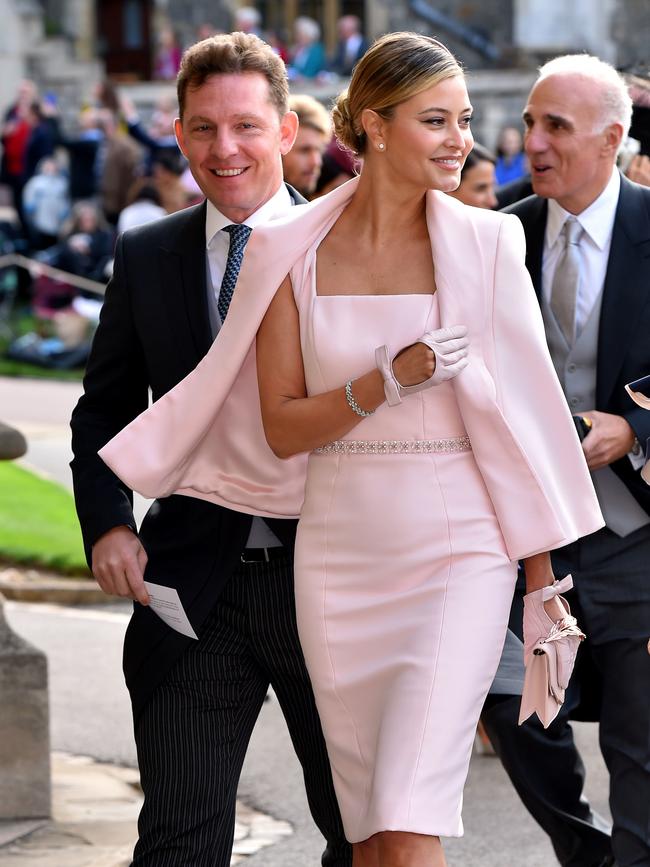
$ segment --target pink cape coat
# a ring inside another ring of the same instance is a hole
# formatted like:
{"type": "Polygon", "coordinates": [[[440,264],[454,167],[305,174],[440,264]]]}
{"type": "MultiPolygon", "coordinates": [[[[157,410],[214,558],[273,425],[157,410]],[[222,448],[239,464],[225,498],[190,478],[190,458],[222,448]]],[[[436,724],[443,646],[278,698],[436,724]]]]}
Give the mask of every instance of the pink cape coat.
{"type": "MultiPolygon", "coordinates": [[[[477,463],[493,503],[510,558],[515,559],[563,546],[604,526],[582,450],[548,352],[540,310],[524,261],[525,243],[522,227],[516,217],[469,207],[438,191],[428,192],[426,206],[442,325],[466,324],[470,333],[470,364],[452,383],[477,463]]],[[[193,496],[242,512],[273,517],[298,517],[303,499],[306,454],[283,460],[276,457],[266,442],[261,421],[255,363],[255,335],[270,302],[287,273],[300,277],[302,258],[327,223],[333,223],[353,194],[359,180],[354,179],[320,200],[292,208],[286,216],[253,231],[227,318],[211,349],[192,373],[121,431],[98,454],[127,485],[147,497],[164,497],[174,493],[193,496]]]]}

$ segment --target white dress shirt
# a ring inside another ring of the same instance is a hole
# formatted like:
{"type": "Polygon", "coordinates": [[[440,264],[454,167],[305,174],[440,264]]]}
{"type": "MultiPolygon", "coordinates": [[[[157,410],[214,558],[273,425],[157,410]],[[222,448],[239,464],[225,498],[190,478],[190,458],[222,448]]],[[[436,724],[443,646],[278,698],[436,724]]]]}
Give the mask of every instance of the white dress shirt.
{"type": "MultiPolygon", "coordinates": [[[[206,214],[206,246],[208,269],[208,300],[210,320],[213,337],[217,335],[222,323],[217,308],[218,297],[227,262],[230,239],[228,232],[221,231],[233,222],[225,216],[208,200],[206,214]]],[[[291,195],[283,182],[277,192],[263,205],[243,222],[252,229],[271,220],[284,215],[292,205],[291,195]]]]}
{"type": "Polygon", "coordinates": [[[357,33],[349,36],[345,43],[344,58],[346,65],[350,65],[355,62],[361,45],[363,40],[362,34],[357,33]]]}
{"type": "MultiPolygon", "coordinates": [[[[222,324],[217,305],[219,293],[226,267],[230,240],[229,233],[222,231],[225,227],[232,224],[232,220],[228,219],[208,200],[206,211],[206,246],[208,301],[210,323],[213,337],[217,336],[222,324]]],[[[243,222],[252,229],[286,213],[292,205],[291,196],[283,182],[276,193],[263,205],[243,222]]],[[[262,518],[253,517],[250,533],[246,544],[246,548],[278,547],[282,544],[262,518]]]]}

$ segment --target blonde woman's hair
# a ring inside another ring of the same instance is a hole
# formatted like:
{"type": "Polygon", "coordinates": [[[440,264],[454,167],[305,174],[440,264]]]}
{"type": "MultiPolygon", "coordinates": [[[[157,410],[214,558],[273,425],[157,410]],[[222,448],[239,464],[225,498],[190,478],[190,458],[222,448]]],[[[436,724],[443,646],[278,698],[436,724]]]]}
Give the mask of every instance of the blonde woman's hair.
{"type": "Polygon", "coordinates": [[[448,78],[463,75],[462,67],[445,46],[434,38],[410,32],[397,32],[388,34],[378,39],[355,66],[348,89],[339,95],[333,109],[333,120],[336,135],[342,144],[356,154],[363,154],[366,146],[366,135],[361,122],[362,111],[370,108],[387,121],[392,117],[395,107],[420,92],[448,78]]]}

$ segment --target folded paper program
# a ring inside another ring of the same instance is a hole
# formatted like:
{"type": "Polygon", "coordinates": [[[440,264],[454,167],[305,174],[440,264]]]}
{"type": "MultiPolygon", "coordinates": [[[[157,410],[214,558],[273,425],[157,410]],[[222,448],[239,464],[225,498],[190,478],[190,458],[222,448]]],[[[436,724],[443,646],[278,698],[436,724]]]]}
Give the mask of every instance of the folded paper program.
{"type": "MultiPolygon", "coordinates": [[[[637,405],[647,410],[650,410],[650,375],[641,378],[630,383],[625,386],[626,391],[637,405]]],[[[645,464],[641,470],[641,476],[646,483],[650,486],[650,437],[645,444],[645,464]]],[[[644,443],[641,443],[642,448],[644,443]]]]}
{"type": "Polygon", "coordinates": [[[526,595],[524,599],[524,635],[526,668],[519,720],[520,725],[535,712],[546,729],[555,718],[564,702],[565,693],[574,665],[579,644],[585,637],[572,616],[568,605],[563,597],[559,597],[566,610],[564,619],[554,622],[547,616],[543,603],[574,585],[570,575],[550,586],[526,595]]]}
{"type": "Polygon", "coordinates": [[[635,403],[641,407],[646,409],[650,409],[650,376],[645,376],[626,385],[625,389],[635,403]]]}

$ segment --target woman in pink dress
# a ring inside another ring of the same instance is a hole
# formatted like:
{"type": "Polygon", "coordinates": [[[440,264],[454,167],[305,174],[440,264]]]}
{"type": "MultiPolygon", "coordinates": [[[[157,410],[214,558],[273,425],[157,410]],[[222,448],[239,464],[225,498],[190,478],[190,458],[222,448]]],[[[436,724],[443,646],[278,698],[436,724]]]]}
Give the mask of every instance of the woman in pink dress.
{"type": "MultiPolygon", "coordinates": [[[[438,867],[445,864],[439,836],[460,836],[462,792],[478,717],[502,650],[515,578],[517,557],[524,557],[529,592],[554,581],[543,532],[516,551],[509,550],[475,450],[481,445],[468,432],[456,386],[491,355],[490,343],[509,339],[490,308],[481,333],[462,318],[443,317],[439,295],[469,297],[478,290],[494,308],[514,302],[512,327],[537,332],[517,364],[543,368],[547,390],[555,387],[534,297],[524,269],[519,226],[513,218],[492,214],[471,216],[484,259],[472,273],[463,270],[463,246],[444,251],[453,260],[446,274],[436,256],[436,209],[442,207],[427,190],[448,192],[458,187],[462,165],[472,147],[471,108],[462,71],[447,50],[433,39],[412,34],[392,34],[378,41],[356,67],[348,93],[341,96],[333,113],[338,137],[365,160],[361,176],[336,207],[331,207],[273,299],[257,337],[257,361],[263,423],[270,447],[282,459],[308,451],[307,480],[296,545],[296,599],[300,635],[325,734],[346,834],[355,845],[355,867],[438,867]],[[509,299],[498,297],[516,276],[519,284],[509,299]]],[[[586,534],[601,525],[600,515],[584,466],[581,505],[566,491],[571,533],[586,534]]],[[[559,429],[573,460],[584,465],[564,401],[529,416],[529,424],[559,429]]],[[[513,500],[527,498],[504,469],[513,500]]],[[[565,615],[556,598],[546,605],[554,620],[565,615]]],[[[504,381],[517,371],[497,370],[504,381]]]]}
{"type": "MultiPolygon", "coordinates": [[[[300,635],[322,721],[346,834],[354,846],[354,867],[442,867],[445,863],[439,836],[460,836],[462,794],[478,717],[497,666],[505,636],[518,559],[524,558],[530,592],[554,581],[547,552],[602,527],[602,519],[576,432],[547,350],[540,310],[525,266],[523,230],[516,218],[467,206],[445,194],[458,186],[462,164],[472,145],[469,101],[461,68],[440,42],[415,34],[391,34],[380,39],[357,64],[348,93],[341,96],[334,114],[338,136],[365,161],[360,177],[252,232],[225,323],[210,351],[192,373],[116,436],[99,454],[130,488],[150,497],[184,494],[261,516],[300,516],[296,553],[296,593],[300,635]]],[[[565,615],[556,598],[545,603],[552,620],[565,615]]]]}

